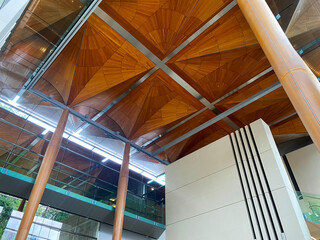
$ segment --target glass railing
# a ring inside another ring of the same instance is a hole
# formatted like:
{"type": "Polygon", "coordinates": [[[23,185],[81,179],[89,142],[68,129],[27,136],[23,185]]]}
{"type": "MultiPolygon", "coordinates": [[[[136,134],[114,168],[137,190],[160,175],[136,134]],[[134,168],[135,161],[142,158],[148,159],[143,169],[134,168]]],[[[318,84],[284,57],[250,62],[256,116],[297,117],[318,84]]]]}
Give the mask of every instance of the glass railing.
{"type": "MultiPolygon", "coordinates": [[[[117,188],[119,175],[120,165],[110,160],[105,161],[104,157],[87,148],[78,145],[64,137],[56,162],[49,179],[48,183],[54,186],[106,204],[115,208],[116,204],[117,188]]],[[[20,117],[4,109],[0,109],[0,167],[7,169],[31,178],[36,178],[44,154],[51,135],[50,131],[43,135],[45,129],[28,121],[25,116],[20,117]]],[[[142,175],[134,170],[130,171],[126,209],[126,211],[133,214],[164,225],[164,186],[142,175]]],[[[106,139],[106,135],[97,130],[91,132],[98,138],[100,135],[102,140],[106,139]]]]}
{"type": "Polygon", "coordinates": [[[305,220],[311,222],[315,223],[320,224],[320,196],[315,195],[307,193],[297,192],[296,193],[297,197],[305,220]]]}

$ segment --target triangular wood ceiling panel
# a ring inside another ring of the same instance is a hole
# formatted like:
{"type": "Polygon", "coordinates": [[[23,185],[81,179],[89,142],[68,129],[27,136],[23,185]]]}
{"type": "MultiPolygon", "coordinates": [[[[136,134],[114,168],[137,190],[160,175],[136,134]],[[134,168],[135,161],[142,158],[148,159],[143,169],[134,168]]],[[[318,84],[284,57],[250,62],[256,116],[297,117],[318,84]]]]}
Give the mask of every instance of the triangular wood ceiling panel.
{"type": "Polygon", "coordinates": [[[111,58],[107,60],[107,61],[96,73],[79,93],[76,98],[72,101],[71,105],[73,105],[100,93],[117,85],[141,73],[154,67],[154,64],[149,60],[141,53],[133,47],[133,46],[126,42],[122,46],[118,51],[113,54],[111,58]]]}
{"type": "Polygon", "coordinates": [[[230,0],[217,0],[213,1],[201,0],[169,0],[165,1],[157,0],[149,1],[143,0],[133,1],[123,1],[117,2],[104,0],[99,6],[118,22],[161,59],[162,59],[172,51],[217,13],[228,4],[232,1],[230,0]]]}
{"type": "Polygon", "coordinates": [[[303,59],[310,68],[319,79],[320,77],[320,66],[319,62],[320,56],[320,46],[318,46],[318,47],[314,49],[305,55],[304,54],[303,59]]]}
{"type": "MultiPolygon", "coordinates": [[[[96,114],[104,109],[108,106],[115,100],[123,93],[125,92],[135,83],[142,77],[147,73],[143,72],[111,88],[92,97],[74,106],[73,109],[84,115],[88,115],[89,119],[95,116],[96,114]]],[[[84,124],[80,119],[73,116],[71,116],[72,119],[75,127],[80,126],[84,124]]]]}
{"type": "Polygon", "coordinates": [[[298,115],[295,115],[279,123],[272,126],[271,129],[273,134],[276,135],[292,134],[296,134],[307,133],[307,131],[305,128],[298,115]]]}
{"type": "Polygon", "coordinates": [[[257,74],[268,68],[270,65],[266,59],[264,54],[238,7],[234,7],[233,9],[190,44],[178,54],[170,61],[169,66],[181,76],[203,96],[211,102],[217,99],[246,82],[257,74]]]}
{"type": "MultiPolygon", "coordinates": [[[[112,89],[118,85],[122,85],[115,90],[125,90],[128,86],[139,79],[132,79],[137,76],[142,77],[142,74],[154,67],[154,64],[99,18],[94,14],[89,17],[86,23],[66,47],[45,74],[43,79],[40,80],[37,87],[44,90],[43,85],[45,81],[49,82],[52,86],[45,91],[45,93],[53,92],[57,91],[62,97],[64,102],[69,104],[69,106],[74,106],[97,95],[101,96],[106,94],[108,89],[112,89]],[[126,84],[121,84],[127,82],[126,84]]],[[[114,96],[120,96],[111,90],[107,93],[113,94],[108,98],[114,100],[114,96]]],[[[59,95],[55,92],[54,96],[59,95]]],[[[106,105],[106,103],[100,105],[106,105]]]]}
{"type": "MultiPolygon", "coordinates": [[[[44,80],[50,83],[62,97],[64,103],[67,103],[74,74],[76,67],[79,51],[83,37],[86,28],[86,24],[80,28],[80,29],[64,49],[56,60],[52,64],[42,77],[43,79],[39,81],[35,87],[39,90],[45,90],[40,86],[44,84],[44,80]]],[[[47,92],[48,90],[51,88],[47,88],[47,92]]]]}
{"type": "MultiPolygon", "coordinates": [[[[218,123],[209,127],[187,139],[166,150],[165,152],[170,162],[172,162],[200,148],[230,133],[235,130],[230,127],[223,121],[219,121],[218,123]]],[[[146,147],[147,150],[154,151],[160,147],[165,145],[182,135],[211,119],[216,116],[214,113],[209,110],[207,110],[183,124],[146,147]]]]}
{"type": "MultiPolygon", "coordinates": [[[[262,118],[267,124],[271,124],[284,118],[291,114],[295,113],[295,110],[292,105],[290,101],[282,87],[268,94],[245,107],[234,113],[229,117],[240,126],[244,126],[249,124],[257,119],[262,118]]],[[[278,80],[274,73],[272,72],[259,79],[225,99],[215,105],[221,111],[225,111],[230,108],[250,97],[264,89],[269,86],[277,82],[278,80]]]]}
{"type": "Polygon", "coordinates": [[[125,40],[93,13],[88,20],[84,36],[82,42],[77,62],[77,66],[76,70],[74,74],[73,82],[69,100],[69,104],[73,105],[80,101],[73,102],[90,81],[94,76],[123,44],[124,44],[125,40]]]}
{"type": "Polygon", "coordinates": [[[126,98],[111,109],[106,113],[119,124],[127,137],[133,139],[164,126],[165,126],[194,112],[204,107],[201,103],[175,82],[161,70],[159,70],[151,76],[142,84],[129,94],[126,98]]]}
{"type": "Polygon", "coordinates": [[[197,38],[189,44],[170,61],[171,62],[198,57],[230,50],[252,45],[253,45],[258,43],[253,33],[240,10],[238,6],[233,7],[227,14],[220,19],[211,26],[197,38]]]}

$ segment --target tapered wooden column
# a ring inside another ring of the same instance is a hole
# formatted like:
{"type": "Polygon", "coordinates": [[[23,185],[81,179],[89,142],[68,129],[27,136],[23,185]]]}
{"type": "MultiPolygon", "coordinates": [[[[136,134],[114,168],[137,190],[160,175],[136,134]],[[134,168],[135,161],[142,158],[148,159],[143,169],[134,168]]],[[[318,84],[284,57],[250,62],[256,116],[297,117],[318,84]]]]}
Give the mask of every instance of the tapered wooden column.
{"type": "Polygon", "coordinates": [[[313,141],[320,152],[320,85],[316,77],[294,49],[283,31],[272,13],[265,0],[237,0],[239,6],[252,29],[281,83],[313,141]]]}
{"type": "Polygon", "coordinates": [[[27,237],[36,212],[43,194],[50,175],[60,148],[61,143],[63,134],[68,118],[69,110],[64,110],[61,116],[60,120],[56,129],[51,138],[50,142],[48,146],[41,165],[36,179],[30,196],[28,201],[27,206],[17,233],[16,240],[25,240],[27,237]]]}
{"type": "Polygon", "coordinates": [[[125,146],[122,165],[121,166],[120,174],[118,183],[118,187],[116,203],[116,207],[114,223],[113,230],[113,240],[121,240],[123,224],[126,199],[128,183],[129,173],[129,161],[130,147],[130,143],[126,143],[125,146]]]}

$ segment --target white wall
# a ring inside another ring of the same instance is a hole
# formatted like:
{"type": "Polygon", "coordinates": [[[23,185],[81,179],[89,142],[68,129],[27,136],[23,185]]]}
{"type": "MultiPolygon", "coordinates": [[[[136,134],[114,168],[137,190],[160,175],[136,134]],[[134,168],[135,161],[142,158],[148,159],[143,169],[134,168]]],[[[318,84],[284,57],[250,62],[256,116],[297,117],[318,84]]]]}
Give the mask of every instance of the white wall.
{"type": "Polygon", "coordinates": [[[232,150],[228,136],[219,140],[191,154],[168,166],[166,170],[166,225],[167,223],[166,236],[167,240],[187,240],[238,239],[241,235],[243,239],[252,239],[249,221],[247,216],[239,181],[237,177],[237,172],[232,150]]]}
{"type": "Polygon", "coordinates": [[[250,125],[259,151],[254,153],[255,147],[248,128],[240,130],[243,138],[247,132],[249,143],[245,139],[242,147],[240,133],[232,134],[232,139],[236,154],[238,165],[236,163],[229,135],[177,161],[166,168],[166,240],[173,240],[229,240],[233,239],[244,240],[253,239],[253,234],[250,225],[250,220],[246,206],[246,198],[257,239],[262,239],[259,230],[260,228],[264,239],[268,239],[267,234],[269,230],[272,240],[276,239],[272,231],[272,221],[275,226],[278,239],[283,235],[276,217],[276,211],[278,211],[286,240],[309,240],[310,236],[299,206],[269,128],[261,119],[250,125]],[[239,166],[245,193],[244,197],[237,167],[239,166]],[[273,207],[270,193],[267,186],[269,186],[276,206],[273,207]],[[254,163],[254,159],[258,166],[257,170],[254,169],[254,163]],[[253,159],[250,155],[250,148],[253,151],[253,159]],[[263,176],[263,169],[267,177],[266,181],[263,176]],[[263,166],[258,163],[259,155],[263,166]],[[239,150],[243,158],[242,162],[238,151],[239,150]],[[250,166],[252,171],[252,179],[250,175],[250,166]],[[269,208],[271,217],[267,214],[269,208]],[[265,216],[266,224],[262,221],[265,216]],[[257,194],[253,191],[257,187],[257,194]],[[261,178],[261,185],[258,184],[261,178]],[[250,191],[253,198],[249,195],[250,191]]]}
{"type": "Polygon", "coordinates": [[[311,194],[320,195],[320,154],[314,144],[312,144],[292,152],[286,155],[289,163],[294,175],[300,189],[300,191],[311,194]]]}

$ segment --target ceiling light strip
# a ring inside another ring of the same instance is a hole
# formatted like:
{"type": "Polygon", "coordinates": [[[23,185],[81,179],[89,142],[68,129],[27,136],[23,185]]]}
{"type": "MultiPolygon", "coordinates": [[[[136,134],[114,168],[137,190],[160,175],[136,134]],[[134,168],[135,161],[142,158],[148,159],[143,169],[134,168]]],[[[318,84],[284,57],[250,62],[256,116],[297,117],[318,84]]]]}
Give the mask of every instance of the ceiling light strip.
{"type": "MultiPolygon", "coordinates": [[[[68,135],[70,141],[71,141],[89,150],[94,152],[99,155],[106,158],[105,159],[101,161],[104,162],[108,160],[110,160],[117,163],[121,165],[122,161],[121,157],[117,156],[110,152],[107,152],[92,143],[86,141],[82,139],[71,136],[68,134],[64,133],[64,135],[68,135]]],[[[2,118],[0,118],[0,122],[2,122],[16,128],[29,134],[36,137],[37,137],[38,140],[50,141],[48,139],[44,138],[43,134],[39,135],[32,132],[28,130],[18,126],[2,118]]],[[[152,176],[157,179],[157,175],[153,173],[149,172],[149,170],[142,167],[136,166],[134,164],[130,163],[129,168],[131,170],[141,174],[143,172],[145,172],[152,176]]],[[[43,122],[39,124],[39,120],[36,120],[38,121],[32,123],[44,128],[47,127],[42,125],[44,124],[48,125],[44,122],[43,122]]],[[[20,116],[19,112],[16,111],[14,112],[7,109],[6,110],[18,116],[20,116]]],[[[74,153],[71,149],[61,146],[62,149],[67,150],[74,153]]],[[[80,154],[76,153],[78,155],[87,159],[90,159],[80,154]]],[[[36,141],[35,143],[31,143],[30,146],[36,145],[36,141]]],[[[54,133],[55,128],[49,130],[54,133]]],[[[32,116],[31,114],[28,118],[23,118],[27,120],[32,116]]],[[[6,104],[6,105],[11,107],[11,105],[6,104]]],[[[29,147],[27,148],[31,151],[29,147]]],[[[15,108],[17,107],[12,106],[15,108]]],[[[1,98],[0,101],[2,101],[1,98]]]]}
{"type": "Polygon", "coordinates": [[[146,150],[135,143],[131,141],[117,133],[98,123],[88,118],[80,113],[69,107],[58,101],[35,89],[29,89],[28,91],[48,102],[61,109],[68,109],[70,113],[71,114],[83,121],[110,135],[114,138],[119,140],[125,143],[130,143],[131,147],[132,147],[152,158],[161,163],[168,165],[169,163],[161,158],[157,156],[153,156],[152,153],[146,150]]]}
{"type": "Polygon", "coordinates": [[[229,109],[217,116],[190,131],[167,144],[160,148],[154,152],[153,153],[154,156],[179,143],[199,132],[230,115],[248,105],[260,98],[279,88],[281,85],[280,81],[266,88],[260,92],[247,99],[233,107],[229,109]]]}

